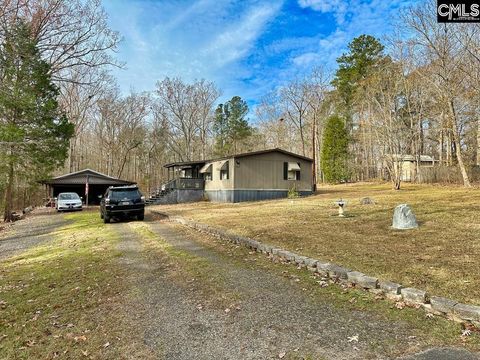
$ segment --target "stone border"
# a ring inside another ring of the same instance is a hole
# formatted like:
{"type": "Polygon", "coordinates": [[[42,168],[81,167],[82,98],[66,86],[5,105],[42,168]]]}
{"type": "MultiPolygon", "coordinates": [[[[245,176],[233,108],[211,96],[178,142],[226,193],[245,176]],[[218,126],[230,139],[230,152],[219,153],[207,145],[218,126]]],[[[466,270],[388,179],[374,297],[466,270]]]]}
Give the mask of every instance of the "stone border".
{"type": "Polygon", "coordinates": [[[422,307],[426,312],[459,322],[469,322],[480,329],[480,306],[464,304],[447,298],[430,295],[425,291],[414,288],[405,287],[400,284],[382,280],[334,264],[307,257],[263,243],[247,237],[231,234],[217,228],[180,217],[172,217],[165,213],[157,211],[151,211],[157,214],[163,216],[167,219],[230,242],[244,246],[257,252],[265,254],[275,259],[279,259],[318,274],[337,283],[351,283],[355,288],[379,294],[384,294],[386,298],[395,301],[402,301],[407,305],[413,307],[422,307]]]}

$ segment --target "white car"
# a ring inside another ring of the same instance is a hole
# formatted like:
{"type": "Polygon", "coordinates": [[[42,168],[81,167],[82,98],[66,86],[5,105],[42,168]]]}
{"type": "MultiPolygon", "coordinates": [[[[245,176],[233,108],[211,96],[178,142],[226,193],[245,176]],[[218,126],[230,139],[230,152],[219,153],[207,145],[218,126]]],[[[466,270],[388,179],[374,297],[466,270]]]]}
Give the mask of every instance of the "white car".
{"type": "Polygon", "coordinates": [[[63,211],[81,211],[82,209],[82,200],[77,193],[60,193],[56,199],[56,208],[58,212],[63,211]]]}

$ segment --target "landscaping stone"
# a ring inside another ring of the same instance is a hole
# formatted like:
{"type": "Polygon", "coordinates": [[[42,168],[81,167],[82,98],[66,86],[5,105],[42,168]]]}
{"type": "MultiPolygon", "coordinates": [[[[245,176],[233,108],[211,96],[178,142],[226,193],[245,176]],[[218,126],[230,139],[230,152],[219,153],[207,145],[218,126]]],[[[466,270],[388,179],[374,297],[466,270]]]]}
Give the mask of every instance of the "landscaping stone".
{"type": "Polygon", "coordinates": [[[438,313],[447,314],[452,314],[453,312],[454,307],[457,303],[457,302],[443,297],[431,296],[430,301],[433,312],[434,311],[438,313]]]}
{"type": "Polygon", "coordinates": [[[418,224],[415,216],[412,210],[409,205],[405,204],[401,204],[395,208],[393,218],[392,227],[395,229],[410,229],[417,228],[418,224]]]}
{"type": "Polygon", "coordinates": [[[305,260],[308,259],[304,256],[299,255],[295,255],[295,263],[300,266],[305,266],[305,260]]]}
{"type": "Polygon", "coordinates": [[[328,275],[329,268],[332,264],[319,261],[317,263],[316,270],[319,274],[324,275],[328,275]]]}
{"type": "Polygon", "coordinates": [[[347,273],[347,277],[348,281],[354,284],[357,284],[360,277],[364,276],[366,275],[362,273],[357,271],[352,271],[347,273]]]}
{"type": "Polygon", "coordinates": [[[288,251],[284,250],[279,250],[281,251],[278,251],[277,255],[287,261],[294,261],[295,257],[294,254],[288,251]]]}
{"type": "Polygon", "coordinates": [[[329,277],[334,278],[342,279],[346,280],[347,278],[347,273],[351,270],[338,266],[339,265],[330,264],[328,267],[328,273],[329,277]]]}
{"type": "Polygon", "coordinates": [[[368,289],[376,289],[378,285],[378,278],[371,277],[364,274],[360,272],[354,271],[352,271],[347,273],[347,277],[348,281],[353,283],[363,288],[368,289]]]}
{"type": "Polygon", "coordinates": [[[273,255],[278,256],[279,252],[283,250],[282,249],[276,248],[272,248],[271,252],[272,254],[273,255]]]}
{"type": "Polygon", "coordinates": [[[264,245],[264,253],[269,254],[272,252],[273,247],[269,245],[264,245]]]}
{"type": "Polygon", "coordinates": [[[379,284],[380,289],[382,289],[383,290],[385,294],[398,295],[402,294],[401,293],[402,286],[399,284],[393,282],[387,281],[380,281],[379,284]]]}
{"type": "Polygon", "coordinates": [[[316,267],[317,261],[318,263],[318,260],[306,257],[305,258],[305,265],[308,267],[316,267]]]}
{"type": "Polygon", "coordinates": [[[307,257],[305,261],[305,264],[308,270],[312,272],[316,272],[317,270],[317,266],[318,260],[309,258],[307,257]]]}
{"type": "Polygon", "coordinates": [[[453,310],[455,315],[464,320],[475,321],[480,321],[480,306],[468,305],[459,303],[454,306],[453,310]]]}
{"type": "Polygon", "coordinates": [[[401,289],[401,294],[403,298],[406,303],[418,305],[422,305],[427,302],[428,298],[427,294],[425,291],[413,288],[405,288],[401,289]]]}
{"type": "Polygon", "coordinates": [[[256,248],[257,252],[261,252],[259,253],[265,252],[265,245],[261,243],[260,242],[256,248]]]}
{"type": "Polygon", "coordinates": [[[248,246],[252,249],[256,250],[258,248],[259,244],[259,242],[250,239],[248,243],[248,246]]]}
{"type": "Polygon", "coordinates": [[[361,205],[371,205],[375,204],[375,201],[372,199],[368,197],[365,197],[361,199],[360,202],[361,205]]]}

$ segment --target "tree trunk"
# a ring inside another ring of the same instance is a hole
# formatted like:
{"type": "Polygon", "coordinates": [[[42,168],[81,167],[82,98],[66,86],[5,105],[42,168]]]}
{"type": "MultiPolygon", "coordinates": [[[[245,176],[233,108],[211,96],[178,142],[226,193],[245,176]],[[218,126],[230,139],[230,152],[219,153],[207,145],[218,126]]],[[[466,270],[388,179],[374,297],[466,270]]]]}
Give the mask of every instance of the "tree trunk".
{"type": "Polygon", "coordinates": [[[442,166],[446,165],[444,163],[443,153],[444,145],[444,139],[443,130],[442,128],[440,132],[439,147],[439,162],[441,166],[442,166]]]}
{"type": "Polygon", "coordinates": [[[401,184],[401,176],[403,168],[403,162],[394,160],[393,165],[393,170],[391,178],[392,178],[393,185],[393,189],[396,190],[400,190],[401,184]]]}
{"type": "Polygon", "coordinates": [[[453,101],[449,102],[450,109],[452,116],[453,138],[453,142],[455,146],[456,157],[458,162],[459,167],[463,178],[464,186],[470,188],[471,186],[467,171],[463,160],[463,156],[461,152],[460,137],[453,101]]]}
{"type": "Polygon", "coordinates": [[[14,167],[13,160],[9,159],[9,169],[8,173],[7,184],[5,194],[5,199],[4,220],[5,222],[9,222],[13,221],[13,215],[12,217],[13,207],[13,193],[14,171],[14,167]]]}
{"type": "Polygon", "coordinates": [[[302,155],[305,156],[306,156],[305,147],[305,142],[303,130],[303,129],[300,121],[300,134],[302,146],[302,155]]]}
{"type": "Polygon", "coordinates": [[[480,166],[480,116],[477,121],[477,139],[476,164],[478,166],[480,166]]]}

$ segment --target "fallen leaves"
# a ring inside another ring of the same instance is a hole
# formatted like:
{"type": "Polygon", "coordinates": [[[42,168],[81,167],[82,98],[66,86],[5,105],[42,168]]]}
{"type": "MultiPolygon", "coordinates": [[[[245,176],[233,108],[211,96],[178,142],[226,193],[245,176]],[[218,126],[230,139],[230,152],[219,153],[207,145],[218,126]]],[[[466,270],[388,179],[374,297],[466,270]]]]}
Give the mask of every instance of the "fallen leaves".
{"type": "Polygon", "coordinates": [[[401,310],[405,308],[406,307],[406,303],[402,301],[399,301],[395,303],[395,308],[401,310]]]}
{"type": "Polygon", "coordinates": [[[359,340],[359,335],[355,335],[347,338],[348,342],[358,342],[359,340]]]}
{"type": "Polygon", "coordinates": [[[74,341],[77,342],[85,342],[87,340],[86,336],[82,335],[80,336],[78,336],[74,337],[74,341]]]}
{"type": "Polygon", "coordinates": [[[320,287],[324,288],[329,286],[328,282],[323,280],[318,281],[317,282],[320,286],[320,287]]]}
{"type": "Polygon", "coordinates": [[[36,341],[34,340],[29,340],[26,342],[26,346],[31,347],[35,345],[36,343],[36,341]]]}

